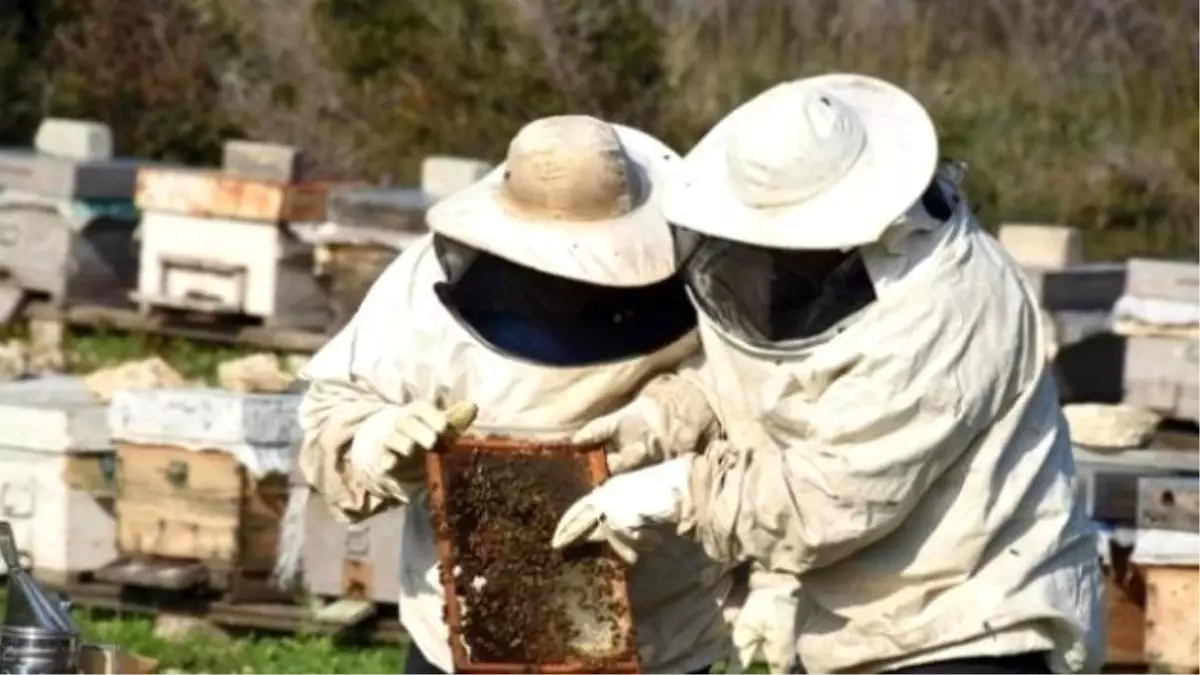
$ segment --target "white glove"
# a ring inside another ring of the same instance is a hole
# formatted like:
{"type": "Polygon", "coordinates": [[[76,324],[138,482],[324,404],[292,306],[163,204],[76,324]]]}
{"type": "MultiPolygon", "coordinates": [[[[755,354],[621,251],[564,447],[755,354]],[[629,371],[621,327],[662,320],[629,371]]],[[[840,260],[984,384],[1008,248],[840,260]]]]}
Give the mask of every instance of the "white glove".
{"type": "Polygon", "coordinates": [[[415,485],[422,483],[424,476],[424,453],[433,449],[448,430],[457,431],[469,426],[478,410],[472,403],[457,403],[446,412],[427,401],[419,400],[403,405],[388,405],[369,416],[356,431],[347,454],[347,464],[350,475],[361,484],[366,492],[381,498],[408,502],[415,485]]]}
{"type": "Polygon", "coordinates": [[[771,673],[791,673],[797,659],[797,624],[799,580],[795,575],[770,572],[757,568],[750,572],[749,590],[739,609],[732,612],[732,639],[734,651],[730,661],[736,661],[744,673],[750,667],[757,653],[761,651],[771,673]]]}
{"type": "Polygon", "coordinates": [[[659,439],[664,437],[664,430],[651,427],[651,421],[661,417],[657,404],[648,398],[641,396],[614,412],[596,419],[582,427],[571,439],[572,443],[578,444],[609,443],[609,450],[606,456],[609,474],[614,475],[624,473],[657,461],[662,457],[659,439]]]}
{"type": "Polygon", "coordinates": [[[619,556],[629,564],[635,563],[638,556],[637,547],[654,541],[652,528],[658,525],[681,522],[690,507],[690,474],[693,456],[687,455],[656,465],[612,477],[570,507],[558,522],[552,541],[553,548],[562,549],[581,541],[607,542],[619,556]]]}

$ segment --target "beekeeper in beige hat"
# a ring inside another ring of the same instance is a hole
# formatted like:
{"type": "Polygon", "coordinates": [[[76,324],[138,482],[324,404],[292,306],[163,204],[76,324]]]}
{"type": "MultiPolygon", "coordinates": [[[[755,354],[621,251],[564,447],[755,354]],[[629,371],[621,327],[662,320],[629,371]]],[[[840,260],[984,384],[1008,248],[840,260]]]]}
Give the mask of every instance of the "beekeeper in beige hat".
{"type": "MultiPolygon", "coordinates": [[[[699,310],[704,364],[683,373],[708,400],[725,435],[705,451],[613,478],[571,508],[559,524],[556,546],[587,539],[613,542],[617,551],[652,551],[645,528],[674,524],[693,535],[717,561],[752,564],[751,591],[735,621],[734,636],[743,661],[761,647],[776,670],[793,653],[808,672],[1020,673],[1097,671],[1104,658],[1106,618],[1096,539],[1082,504],[1074,496],[1075,467],[1053,377],[1046,367],[1037,303],[1019,269],[975,220],[958,184],[960,171],[938,166],[938,140],[929,115],[911,95],[891,84],[863,75],[837,74],[779,84],[745,104],[719,123],[686,158],[663,197],[691,297],[699,310]]],[[[622,425],[639,423],[632,409],[595,423],[619,437],[622,425]]]]}
{"type": "MultiPolygon", "coordinates": [[[[624,406],[641,391],[638,405],[653,422],[609,457],[610,472],[617,473],[666,459],[663,447],[694,449],[708,419],[687,417],[699,395],[669,373],[698,350],[694,314],[674,261],[672,238],[660,211],[663,185],[678,164],[678,155],[660,141],[636,130],[580,115],[540,119],[524,127],[511,142],[506,161],[477,183],[436,203],[427,215],[432,233],[405,251],[380,275],[350,323],[316,354],[301,374],[311,382],[300,412],[305,439],[300,459],[303,475],[335,509],[355,521],[383,510],[407,505],[401,546],[400,617],[412,640],[406,672],[449,672],[452,666],[432,526],[423,488],[423,456],[449,426],[468,424],[473,414],[478,431],[501,428],[511,435],[527,430],[539,440],[567,438],[584,424],[624,406]]],[[[728,635],[720,610],[729,583],[723,565],[711,561],[695,541],[668,536],[659,550],[642,558],[631,574],[631,594],[640,658],[648,672],[702,672],[727,651],[728,635]]]]}

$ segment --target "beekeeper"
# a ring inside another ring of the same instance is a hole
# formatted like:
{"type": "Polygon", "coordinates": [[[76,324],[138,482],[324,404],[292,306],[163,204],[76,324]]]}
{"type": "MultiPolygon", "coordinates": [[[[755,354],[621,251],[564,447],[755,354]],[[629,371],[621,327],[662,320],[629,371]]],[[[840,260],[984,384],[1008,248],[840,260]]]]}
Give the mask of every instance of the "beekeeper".
{"type": "MultiPolygon", "coordinates": [[[[464,427],[474,416],[476,428],[528,429],[543,441],[549,429],[565,440],[584,423],[626,405],[653,376],[660,375],[638,400],[654,419],[654,432],[608,456],[614,474],[664,459],[662,447],[693,449],[704,429],[686,418],[663,392],[672,392],[671,370],[698,349],[694,314],[674,262],[672,237],[661,215],[660,200],[665,177],[678,166],[678,155],[660,141],[636,130],[584,116],[560,116],[530,122],[511,142],[506,162],[477,183],[435,204],[426,217],[433,233],[402,253],[377,279],[350,323],[316,354],[301,375],[312,382],[299,411],[305,438],[300,460],[304,477],[337,510],[355,522],[400,504],[407,507],[401,544],[400,617],[413,642],[406,666],[407,673],[449,672],[452,668],[432,526],[423,487],[423,456],[450,426],[464,427]]],[[[631,572],[631,593],[640,657],[648,672],[702,672],[727,652],[727,633],[720,607],[729,583],[722,566],[711,561],[696,542],[668,533],[661,548],[643,558],[631,572]]]]}
{"type": "MultiPolygon", "coordinates": [[[[930,116],[911,95],[887,83],[861,75],[836,74],[780,84],[746,103],[717,125],[685,159],[663,197],[665,217],[672,223],[691,298],[699,310],[704,364],[685,376],[707,397],[724,433],[703,452],[612,478],[572,507],[560,521],[554,544],[561,547],[583,539],[614,541],[619,551],[651,550],[645,527],[674,524],[691,533],[717,561],[755,564],[760,581],[738,617],[734,641],[781,657],[782,644],[794,638],[794,651],[808,672],[1028,673],[1097,672],[1104,655],[1106,619],[1096,542],[1082,505],[1073,497],[1075,470],[1054,381],[1046,367],[1037,304],[1018,267],[980,227],[958,187],[959,171],[937,171],[938,141],[930,116]]],[[[643,424],[634,407],[595,423],[620,438],[622,428],[643,424]]]]}

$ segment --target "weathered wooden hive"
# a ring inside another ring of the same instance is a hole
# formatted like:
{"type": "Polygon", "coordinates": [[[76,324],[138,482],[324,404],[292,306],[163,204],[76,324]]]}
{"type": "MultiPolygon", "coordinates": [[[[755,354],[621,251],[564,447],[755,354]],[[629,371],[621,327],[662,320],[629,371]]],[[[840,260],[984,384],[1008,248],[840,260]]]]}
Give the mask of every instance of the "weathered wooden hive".
{"type": "Polygon", "coordinates": [[[226,147],[225,164],[222,170],[146,169],[137,174],[136,203],[143,212],[141,231],[141,259],[135,300],[144,311],[162,308],[249,319],[269,325],[304,330],[325,331],[333,316],[327,299],[313,277],[313,247],[294,232],[292,224],[324,221],[327,186],[321,184],[297,182],[298,152],[287,147],[236,141],[226,147]]]}
{"type": "Polygon", "coordinates": [[[331,191],[328,198],[327,221],[318,226],[305,230],[302,236],[317,248],[317,258],[314,271],[333,304],[335,328],[344,325],[357,309],[370,286],[390,262],[402,251],[427,232],[424,215],[431,202],[422,189],[343,187],[331,191]]]}
{"type": "Polygon", "coordinates": [[[96,401],[78,377],[58,376],[0,384],[0,425],[5,439],[0,447],[0,513],[12,525],[35,576],[54,583],[64,583],[113,561],[117,557],[113,498],[115,494],[114,455],[107,428],[105,407],[96,401]]]}
{"type": "Polygon", "coordinates": [[[126,561],[106,572],[106,578],[126,584],[177,589],[205,584],[228,593],[231,601],[250,601],[276,595],[269,583],[278,548],[280,522],[287,500],[287,478],[299,432],[295,411],[300,397],[290,394],[239,394],[213,389],[128,389],[114,393],[107,417],[117,451],[119,491],[116,503],[119,551],[126,561]]]}
{"type": "Polygon", "coordinates": [[[433,203],[479,180],[490,170],[490,165],[480,160],[443,156],[430,156],[423,161],[421,186],[412,188],[384,188],[349,186],[331,190],[328,197],[326,222],[316,227],[305,228],[303,237],[318,247],[316,271],[334,306],[336,328],[344,325],[357,309],[370,286],[397,255],[426,233],[425,213],[433,203]]]}
{"type": "Polygon", "coordinates": [[[111,133],[107,126],[93,122],[47,119],[36,134],[33,151],[0,150],[0,272],[0,320],[7,321],[19,300],[27,294],[62,304],[117,306],[128,304],[127,292],[135,284],[138,266],[138,247],[134,239],[139,217],[133,202],[135,178],[138,169],[150,163],[112,157],[111,133]]]}

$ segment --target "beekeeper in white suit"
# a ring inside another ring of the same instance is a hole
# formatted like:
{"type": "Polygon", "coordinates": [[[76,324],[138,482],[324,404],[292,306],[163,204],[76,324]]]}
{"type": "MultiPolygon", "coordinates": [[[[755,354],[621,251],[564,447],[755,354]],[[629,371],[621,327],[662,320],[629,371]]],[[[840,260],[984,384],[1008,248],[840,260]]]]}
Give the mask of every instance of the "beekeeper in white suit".
{"type": "MultiPolygon", "coordinates": [[[[653,550],[643,533],[648,525],[675,524],[698,539],[717,561],[754,563],[759,580],[737,619],[734,638],[745,650],[761,646],[778,661],[790,646],[808,672],[909,672],[978,673],[1097,672],[1105,655],[1106,619],[1096,541],[1082,506],[1073,496],[1075,469],[1053,378],[1046,368],[1036,301],[1017,266],[978,225],[950,172],[935,173],[939,143],[930,116],[910,94],[875,78],[840,73],[781,84],[752,99],[719,123],[686,158],[663,197],[665,216],[673,224],[692,299],[699,309],[704,363],[686,376],[711,404],[725,435],[704,452],[612,478],[568,510],[554,536],[557,547],[583,539],[615,541],[619,550],[653,550]]],[[[593,425],[620,440],[623,428],[644,426],[635,407],[593,425]]]]}
{"type": "MultiPolygon", "coordinates": [[[[423,493],[423,457],[451,423],[463,424],[477,411],[476,427],[534,431],[559,430],[563,439],[587,422],[624,406],[642,389],[638,405],[650,411],[656,432],[609,455],[613,474],[662,460],[664,446],[691,452],[705,428],[669,397],[675,384],[668,372],[698,349],[694,314],[674,262],[671,234],[661,215],[660,196],[665,177],[678,166],[678,154],[647,134],[585,116],[561,116],[538,120],[524,127],[510,144],[507,161],[478,183],[435,204],[426,216],[433,234],[403,252],[378,278],[351,322],[316,355],[301,375],[312,382],[300,410],[305,439],[300,459],[304,477],[341,513],[355,521],[396,505],[407,505],[401,550],[400,617],[412,641],[406,672],[449,672],[452,667],[430,514],[423,493]]],[[[671,535],[631,571],[631,596],[642,665],[651,672],[703,672],[726,653],[729,638],[720,610],[729,582],[722,566],[711,561],[696,542],[671,535]]]]}

